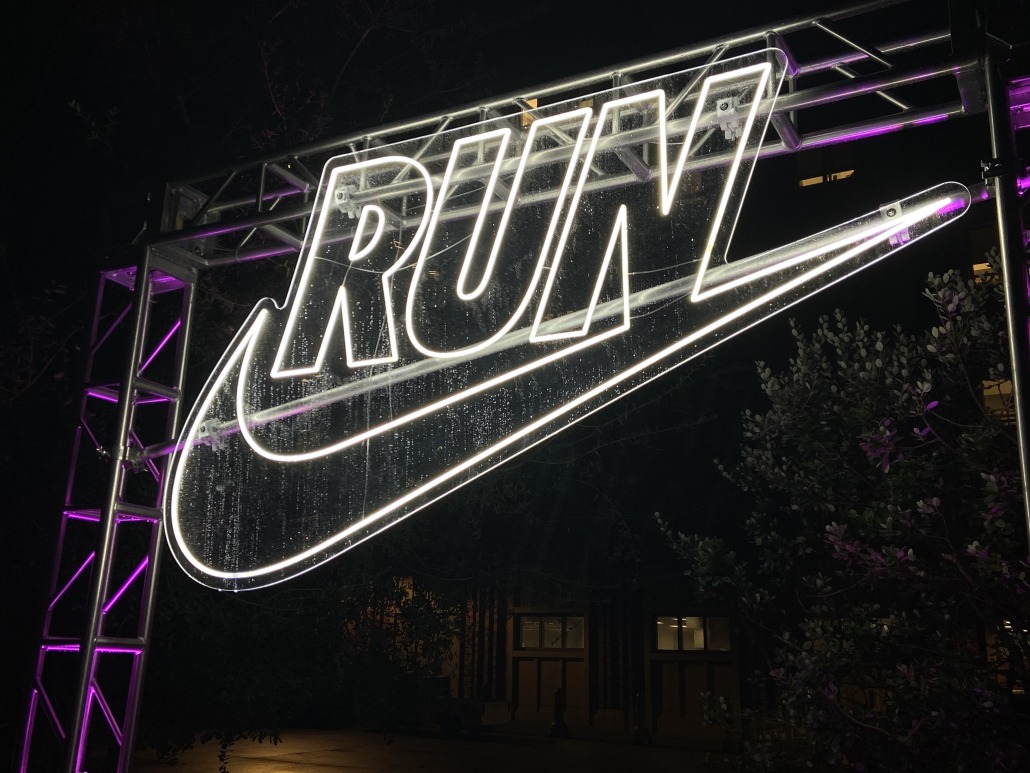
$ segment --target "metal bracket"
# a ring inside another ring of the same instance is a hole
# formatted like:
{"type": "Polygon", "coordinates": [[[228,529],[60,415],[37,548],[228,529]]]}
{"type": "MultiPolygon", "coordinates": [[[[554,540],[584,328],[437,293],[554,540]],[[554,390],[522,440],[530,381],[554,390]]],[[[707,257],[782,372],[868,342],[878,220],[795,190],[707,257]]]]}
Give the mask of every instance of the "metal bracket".
{"type": "Polygon", "coordinates": [[[720,128],[723,132],[726,140],[731,141],[739,138],[743,125],[743,118],[737,115],[737,107],[740,103],[740,97],[735,95],[728,95],[717,100],[716,107],[716,118],[720,128]]]}
{"type": "Polygon", "coordinates": [[[1006,174],[1012,174],[1018,176],[1025,174],[1027,168],[1025,162],[1021,159],[1014,157],[996,158],[980,162],[982,177],[987,182],[993,181],[996,178],[1006,174]]]}
{"type": "Polygon", "coordinates": [[[353,200],[353,195],[358,191],[357,186],[350,184],[344,184],[337,187],[334,193],[334,200],[337,210],[342,213],[347,215],[349,219],[354,219],[359,215],[361,206],[353,200]]]}
{"type": "Polygon", "coordinates": [[[125,449],[123,461],[131,468],[133,472],[140,472],[145,466],[146,461],[143,455],[143,449],[133,446],[125,449]]]}
{"type": "MultiPolygon", "coordinates": [[[[901,216],[903,212],[903,207],[901,201],[895,201],[879,207],[881,218],[884,222],[889,222],[895,220],[901,216]]],[[[905,244],[910,241],[910,235],[907,228],[898,231],[889,237],[889,243],[893,246],[898,247],[905,244]]]]}
{"type": "Polygon", "coordinates": [[[225,439],[221,432],[222,428],[222,424],[212,419],[201,424],[198,429],[197,436],[197,441],[214,449],[219,450],[223,448],[225,444],[225,439]]]}

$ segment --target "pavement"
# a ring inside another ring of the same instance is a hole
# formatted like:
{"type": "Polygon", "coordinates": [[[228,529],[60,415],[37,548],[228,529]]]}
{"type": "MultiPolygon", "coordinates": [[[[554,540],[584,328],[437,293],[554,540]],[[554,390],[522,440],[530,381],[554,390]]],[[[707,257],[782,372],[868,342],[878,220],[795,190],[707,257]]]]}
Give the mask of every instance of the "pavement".
{"type": "MultiPolygon", "coordinates": [[[[527,771],[572,773],[637,772],[675,773],[726,773],[734,768],[722,753],[692,750],[665,745],[638,745],[621,741],[577,738],[551,738],[544,734],[520,734],[494,731],[475,737],[444,738],[434,734],[385,736],[381,733],[357,729],[337,730],[283,730],[280,743],[239,741],[230,750],[227,769],[231,773],[327,773],[338,770],[350,773],[378,773],[382,771],[418,771],[422,773],[523,773],[527,771]]],[[[218,746],[214,741],[183,753],[173,765],[159,761],[153,751],[140,752],[133,758],[132,773],[219,773],[218,746]]]]}

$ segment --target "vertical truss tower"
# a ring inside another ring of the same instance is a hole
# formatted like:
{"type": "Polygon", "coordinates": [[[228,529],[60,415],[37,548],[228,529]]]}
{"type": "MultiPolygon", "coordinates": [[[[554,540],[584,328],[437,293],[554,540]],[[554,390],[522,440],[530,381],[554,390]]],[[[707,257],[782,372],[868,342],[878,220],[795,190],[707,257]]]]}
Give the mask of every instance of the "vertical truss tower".
{"type": "MultiPolygon", "coordinates": [[[[335,155],[420,136],[432,138],[446,129],[497,117],[509,117],[516,132],[533,106],[608,87],[632,90],[634,81],[676,69],[700,66],[772,45],[788,56],[788,91],[778,100],[762,156],[787,154],[923,125],[987,114],[994,158],[984,159],[985,183],[976,187],[977,199],[994,200],[1002,245],[1024,493],[1028,478],[1028,410],[1023,403],[1028,375],[1028,283],[1025,234],[1020,218],[1023,166],[1017,161],[1013,128],[1030,126],[1030,77],[1013,80],[1000,58],[1010,54],[1003,45],[988,53],[966,27],[973,22],[955,13],[966,5],[942,0],[875,0],[853,8],[775,25],[447,112],[256,159],[166,186],[162,220],[138,267],[103,273],[100,278],[88,363],[49,596],[20,755],[20,771],[129,770],[154,609],[163,536],[161,506],[165,459],[173,448],[185,406],[183,392],[196,284],[201,273],[228,265],[300,253],[321,166],[335,155]],[[919,30],[897,30],[898,10],[921,21],[919,30]]],[[[626,154],[628,172],[649,174],[643,154],[626,154]]]]}

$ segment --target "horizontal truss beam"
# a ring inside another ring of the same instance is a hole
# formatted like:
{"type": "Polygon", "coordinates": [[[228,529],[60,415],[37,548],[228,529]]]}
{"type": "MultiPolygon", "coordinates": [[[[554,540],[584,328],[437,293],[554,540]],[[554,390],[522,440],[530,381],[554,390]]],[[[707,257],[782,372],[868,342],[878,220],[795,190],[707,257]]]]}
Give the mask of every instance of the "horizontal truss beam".
{"type": "MultiPolygon", "coordinates": [[[[892,11],[909,0],[880,0],[813,18],[801,18],[676,51],[501,96],[488,101],[319,142],[285,153],[268,155],[168,185],[168,212],[165,231],[153,241],[175,259],[200,268],[297,254],[301,248],[317,180],[311,170],[318,170],[333,156],[422,136],[433,137],[446,130],[493,118],[525,114],[530,96],[542,104],[614,87],[631,93],[634,81],[676,69],[699,66],[772,45],[782,48],[788,56],[789,91],[779,98],[771,121],[779,137],[766,139],[762,155],[780,155],[984,111],[985,105],[964,95],[960,84],[980,78],[980,62],[974,58],[947,59],[950,32],[938,29],[869,44],[841,32],[842,23],[854,18],[882,19],[875,27],[889,31],[892,11]],[[850,116],[836,123],[805,130],[804,123],[824,105],[854,103],[850,116]],[[797,58],[806,37],[820,37],[824,44],[817,56],[806,60],[797,58]],[[880,111],[872,113],[858,98],[876,94],[884,99],[880,111]],[[927,91],[925,100],[921,92],[901,98],[895,90],[919,91],[927,91]],[[952,96],[941,98],[942,82],[952,96]],[[827,45],[837,50],[826,55],[827,45]],[[186,250],[174,249],[188,242],[186,250]]],[[[637,180],[647,172],[639,158],[626,160],[637,180]]],[[[417,159],[430,168],[441,161],[437,152],[417,159]]],[[[606,181],[616,187],[628,180],[614,174],[606,181]]]]}

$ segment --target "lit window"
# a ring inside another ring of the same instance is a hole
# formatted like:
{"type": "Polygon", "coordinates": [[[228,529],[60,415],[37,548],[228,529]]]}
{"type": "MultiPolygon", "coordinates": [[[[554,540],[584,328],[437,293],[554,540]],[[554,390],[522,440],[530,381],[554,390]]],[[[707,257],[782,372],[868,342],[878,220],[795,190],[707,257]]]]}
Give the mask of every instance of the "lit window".
{"type": "Polygon", "coordinates": [[[680,617],[657,617],[657,649],[662,650],[677,650],[680,648],[679,643],[679,635],[680,617]]]}
{"type": "Polygon", "coordinates": [[[584,618],[580,616],[564,615],[524,615],[519,617],[516,629],[518,633],[518,647],[525,649],[580,649],[584,647],[584,618]]]}
{"type": "Polygon", "coordinates": [[[839,181],[851,178],[855,173],[856,167],[849,142],[810,149],[796,154],[798,186],[803,187],[839,181]]]}
{"type": "Polygon", "coordinates": [[[727,651],[731,650],[729,618],[723,618],[692,616],[658,616],[656,620],[656,649],[660,651],[727,651]]]}
{"type": "Polygon", "coordinates": [[[562,648],[562,617],[547,616],[542,618],[543,636],[543,641],[542,646],[545,648],[562,648]]]}
{"type": "Polygon", "coordinates": [[[525,129],[529,127],[535,119],[535,117],[531,111],[539,106],[538,98],[529,98],[525,100],[525,106],[531,110],[524,109],[520,115],[521,123],[521,127],[525,129]]]}
{"type": "Polygon", "coordinates": [[[1001,276],[994,270],[989,262],[973,263],[973,282],[979,284],[986,284],[997,283],[1001,281],[1001,276]]]}
{"type": "Polygon", "coordinates": [[[582,617],[565,617],[565,648],[584,648],[584,626],[582,617]]]}
{"type": "Polygon", "coordinates": [[[713,651],[729,651],[731,647],[729,618],[706,618],[706,624],[707,636],[706,649],[713,651]]]}
{"type": "Polygon", "coordinates": [[[799,186],[804,187],[829,182],[837,181],[849,178],[854,174],[854,169],[849,169],[823,175],[804,178],[799,180],[799,186]]]}
{"type": "Polygon", "coordinates": [[[982,390],[984,407],[991,415],[1008,424],[1013,424],[1015,420],[1015,410],[1013,400],[1011,380],[1006,379],[1000,380],[983,380],[982,385],[982,390]]]}
{"type": "Polygon", "coordinates": [[[519,638],[520,646],[524,648],[540,648],[540,617],[527,617],[520,618],[520,634],[519,638]]]}

